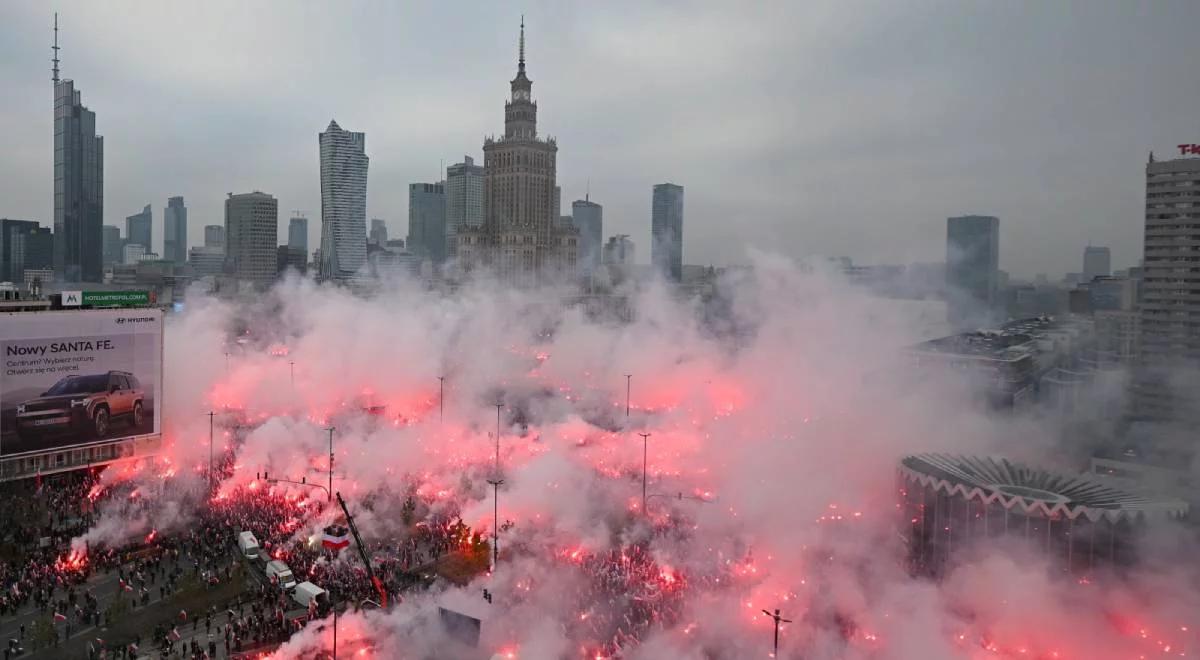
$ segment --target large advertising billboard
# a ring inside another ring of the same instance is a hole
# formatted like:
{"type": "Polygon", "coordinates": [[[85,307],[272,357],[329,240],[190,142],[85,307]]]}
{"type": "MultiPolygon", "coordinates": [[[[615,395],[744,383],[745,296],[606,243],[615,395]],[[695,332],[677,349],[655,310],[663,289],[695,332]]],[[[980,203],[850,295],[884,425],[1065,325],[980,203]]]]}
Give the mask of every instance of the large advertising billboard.
{"type": "Polygon", "coordinates": [[[159,433],[161,427],[163,314],[158,308],[10,313],[0,315],[0,354],[3,358],[3,369],[0,373],[0,456],[48,450],[159,433]]]}

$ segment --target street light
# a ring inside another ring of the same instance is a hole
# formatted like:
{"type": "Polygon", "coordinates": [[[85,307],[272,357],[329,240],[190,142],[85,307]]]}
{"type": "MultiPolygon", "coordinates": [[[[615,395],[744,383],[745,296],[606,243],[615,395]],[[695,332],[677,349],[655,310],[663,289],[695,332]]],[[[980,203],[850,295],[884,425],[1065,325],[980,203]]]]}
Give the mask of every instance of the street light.
{"type": "Polygon", "coordinates": [[[499,478],[497,474],[497,479],[490,479],[486,481],[494,487],[494,514],[493,537],[493,567],[498,566],[499,549],[498,546],[498,487],[503,484],[504,480],[499,478]]]}
{"type": "Polygon", "coordinates": [[[631,382],[632,374],[626,374],[627,384],[626,418],[630,417],[630,402],[631,382]]]}
{"type": "Polygon", "coordinates": [[[780,623],[791,623],[791,620],[783,619],[780,613],[780,609],[776,608],[773,613],[765,609],[761,611],[770,617],[774,620],[774,649],[772,657],[778,657],[780,623]]]}
{"type": "Polygon", "coordinates": [[[501,410],[503,406],[503,402],[496,402],[495,406],[497,410],[496,425],[495,448],[495,471],[498,476],[500,469],[499,466],[499,451],[500,429],[501,410]]]}
{"type": "Polygon", "coordinates": [[[335,428],[332,426],[325,429],[329,432],[329,459],[328,482],[328,487],[327,492],[329,495],[327,501],[332,502],[332,483],[334,467],[333,436],[335,428]]]}
{"type": "Polygon", "coordinates": [[[647,488],[648,444],[648,437],[652,434],[643,432],[638,434],[643,438],[644,447],[643,458],[643,477],[642,500],[642,506],[643,514],[648,516],[648,512],[646,508],[647,493],[646,492],[647,488]]]}
{"type": "Polygon", "coordinates": [[[439,384],[439,422],[442,422],[444,418],[444,384],[445,376],[438,376],[439,384]]]}
{"type": "Polygon", "coordinates": [[[210,411],[207,413],[210,418],[209,460],[209,471],[210,493],[214,490],[213,457],[214,429],[214,423],[215,411],[210,411]]]}
{"type": "Polygon", "coordinates": [[[294,360],[289,360],[291,386],[294,391],[294,364],[295,364],[294,360]]]}

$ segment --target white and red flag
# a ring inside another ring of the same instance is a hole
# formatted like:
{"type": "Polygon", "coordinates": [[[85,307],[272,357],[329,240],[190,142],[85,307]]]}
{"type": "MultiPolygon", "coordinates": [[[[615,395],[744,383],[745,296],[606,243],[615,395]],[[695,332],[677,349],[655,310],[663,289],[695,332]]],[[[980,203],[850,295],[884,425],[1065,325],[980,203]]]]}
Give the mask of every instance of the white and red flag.
{"type": "Polygon", "coordinates": [[[336,551],[343,549],[349,546],[350,542],[350,536],[349,531],[345,526],[337,525],[330,525],[324,529],[322,544],[324,548],[336,551]]]}

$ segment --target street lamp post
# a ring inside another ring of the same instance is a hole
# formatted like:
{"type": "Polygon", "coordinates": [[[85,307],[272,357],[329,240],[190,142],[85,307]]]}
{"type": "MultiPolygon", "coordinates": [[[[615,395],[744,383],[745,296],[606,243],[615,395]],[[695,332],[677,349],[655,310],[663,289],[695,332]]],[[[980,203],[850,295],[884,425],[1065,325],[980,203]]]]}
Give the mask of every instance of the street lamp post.
{"type": "Polygon", "coordinates": [[[210,410],[208,414],[210,418],[209,458],[209,471],[210,493],[211,493],[214,487],[213,458],[214,428],[214,423],[215,411],[210,410]]]}
{"type": "Polygon", "coordinates": [[[495,471],[498,477],[499,473],[499,452],[500,430],[500,426],[501,410],[504,404],[498,401],[495,405],[497,410],[496,425],[495,450],[495,471]]]}
{"type": "Polygon", "coordinates": [[[438,376],[439,384],[439,422],[444,421],[444,384],[445,376],[438,376]]]}
{"type": "Polygon", "coordinates": [[[644,449],[643,454],[643,476],[642,503],[643,515],[649,515],[646,507],[647,493],[647,477],[648,455],[648,437],[652,434],[643,432],[638,434],[643,438],[644,449]]]}
{"type": "Polygon", "coordinates": [[[627,384],[626,416],[628,418],[630,415],[630,404],[631,382],[632,374],[626,374],[627,384]]]}
{"type": "Polygon", "coordinates": [[[498,566],[499,549],[498,546],[498,488],[505,482],[497,476],[495,479],[489,479],[488,483],[494,486],[494,514],[493,537],[493,567],[498,566]]]}
{"type": "Polygon", "coordinates": [[[289,361],[290,372],[291,386],[294,391],[294,365],[295,363],[293,359],[289,361]]]}
{"type": "Polygon", "coordinates": [[[329,460],[328,483],[328,490],[329,496],[327,501],[332,502],[332,483],[334,467],[333,436],[335,427],[331,426],[326,429],[329,434],[329,460]]]}
{"type": "Polygon", "coordinates": [[[780,609],[776,608],[773,613],[764,609],[762,612],[772,618],[774,622],[774,649],[772,657],[778,657],[780,623],[790,623],[793,621],[782,618],[780,613],[780,609]]]}
{"type": "Polygon", "coordinates": [[[330,601],[333,612],[333,631],[332,654],[332,660],[336,660],[337,656],[337,640],[338,614],[337,607],[331,597],[330,601]]]}

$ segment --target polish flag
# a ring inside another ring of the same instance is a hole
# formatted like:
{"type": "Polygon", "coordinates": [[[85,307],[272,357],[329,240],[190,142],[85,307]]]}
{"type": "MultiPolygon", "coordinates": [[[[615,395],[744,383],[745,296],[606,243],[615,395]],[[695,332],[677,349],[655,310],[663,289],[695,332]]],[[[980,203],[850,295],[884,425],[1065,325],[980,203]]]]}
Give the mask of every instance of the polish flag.
{"type": "Polygon", "coordinates": [[[66,621],[67,617],[61,613],[55,612],[53,616],[55,621],[66,621]]]}
{"type": "Polygon", "coordinates": [[[332,525],[325,528],[322,543],[323,547],[331,550],[338,551],[349,546],[350,542],[349,530],[345,526],[337,525],[332,525]]]}

